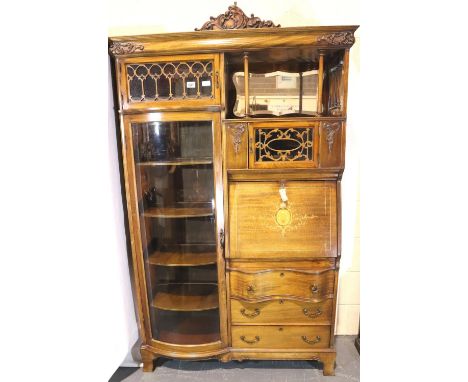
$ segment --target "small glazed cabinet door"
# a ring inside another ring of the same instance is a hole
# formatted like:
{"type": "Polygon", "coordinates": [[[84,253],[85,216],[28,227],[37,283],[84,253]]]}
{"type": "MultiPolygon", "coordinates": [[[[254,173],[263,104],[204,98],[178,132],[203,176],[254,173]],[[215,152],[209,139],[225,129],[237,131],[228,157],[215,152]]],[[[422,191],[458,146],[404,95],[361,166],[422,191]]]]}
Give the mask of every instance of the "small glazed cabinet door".
{"type": "Polygon", "coordinates": [[[260,182],[234,182],[229,185],[229,212],[230,226],[229,238],[230,246],[229,257],[243,259],[249,258],[258,259],[329,257],[336,257],[337,251],[336,183],[332,181],[301,181],[271,182],[264,181],[260,182]]]}
{"type": "Polygon", "coordinates": [[[139,289],[141,297],[146,344],[160,348],[175,349],[193,352],[220,348],[227,343],[225,326],[226,306],[224,287],[224,259],[221,239],[224,234],[223,218],[220,140],[221,142],[219,114],[211,113],[157,113],[124,116],[124,162],[127,181],[127,195],[131,230],[135,239],[132,244],[135,267],[138,271],[139,289]]]}
{"type": "Polygon", "coordinates": [[[122,96],[122,105],[124,110],[153,109],[170,109],[193,108],[220,104],[220,85],[219,54],[199,54],[197,55],[163,56],[157,57],[131,58],[120,60],[120,85],[122,96]]]}
{"type": "Polygon", "coordinates": [[[316,122],[267,122],[265,123],[257,122],[249,124],[249,168],[258,169],[285,168],[313,168],[318,167],[319,129],[319,124],[316,122]]]}

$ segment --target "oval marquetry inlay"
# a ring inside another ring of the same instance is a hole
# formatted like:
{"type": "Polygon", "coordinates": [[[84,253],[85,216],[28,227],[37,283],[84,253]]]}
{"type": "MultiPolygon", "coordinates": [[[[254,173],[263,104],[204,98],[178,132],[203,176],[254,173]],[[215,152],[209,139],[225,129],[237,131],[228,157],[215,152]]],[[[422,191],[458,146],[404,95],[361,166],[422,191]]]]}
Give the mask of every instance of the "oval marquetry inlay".
{"type": "Polygon", "coordinates": [[[292,218],[291,212],[287,209],[286,208],[282,208],[278,210],[276,214],[276,223],[281,226],[285,226],[291,224],[292,218]]]}

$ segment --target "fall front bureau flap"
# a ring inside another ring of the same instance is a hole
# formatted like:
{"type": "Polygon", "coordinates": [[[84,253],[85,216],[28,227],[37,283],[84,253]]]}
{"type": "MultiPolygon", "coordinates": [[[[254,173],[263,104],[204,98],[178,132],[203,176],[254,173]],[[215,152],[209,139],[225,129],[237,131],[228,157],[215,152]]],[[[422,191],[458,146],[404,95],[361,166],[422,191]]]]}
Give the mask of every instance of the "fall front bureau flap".
{"type": "Polygon", "coordinates": [[[337,257],[336,183],[331,181],[289,181],[285,182],[234,182],[229,185],[229,225],[230,229],[229,240],[229,251],[227,255],[231,258],[285,258],[330,257],[337,257]]]}

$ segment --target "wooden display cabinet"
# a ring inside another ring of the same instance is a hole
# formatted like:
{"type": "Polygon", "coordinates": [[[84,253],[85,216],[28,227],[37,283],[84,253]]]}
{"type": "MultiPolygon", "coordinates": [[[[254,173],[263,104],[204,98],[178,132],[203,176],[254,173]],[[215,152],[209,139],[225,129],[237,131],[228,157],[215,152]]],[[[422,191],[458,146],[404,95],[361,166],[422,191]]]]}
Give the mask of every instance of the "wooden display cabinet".
{"type": "Polygon", "coordinates": [[[235,5],[194,32],[110,38],[110,53],[115,69],[115,91],[118,99],[124,175],[142,356],[145,371],[153,371],[155,358],[164,357],[191,360],[217,358],[222,361],[252,359],[287,359],[316,360],[322,362],[324,375],[333,375],[335,362],[334,335],[338,275],[341,247],[340,182],[344,167],[347,86],[349,51],[354,42],[354,26],[282,28],[269,21],[247,16],[235,5]]]}

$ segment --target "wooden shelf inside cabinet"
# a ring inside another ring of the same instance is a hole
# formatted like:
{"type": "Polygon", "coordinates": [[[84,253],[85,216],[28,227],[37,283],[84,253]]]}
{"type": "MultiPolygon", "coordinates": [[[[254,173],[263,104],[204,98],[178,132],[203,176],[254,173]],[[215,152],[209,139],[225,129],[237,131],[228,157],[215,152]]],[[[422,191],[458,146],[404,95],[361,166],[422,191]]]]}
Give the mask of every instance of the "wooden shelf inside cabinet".
{"type": "Polygon", "coordinates": [[[140,167],[147,167],[168,166],[180,166],[203,165],[209,165],[213,164],[213,158],[177,158],[170,160],[154,161],[142,162],[136,163],[140,167]]]}
{"type": "Polygon", "coordinates": [[[217,284],[201,283],[170,284],[161,284],[157,287],[160,289],[156,292],[152,302],[152,306],[159,309],[177,311],[199,311],[215,309],[219,307],[218,292],[217,284]]]}
{"type": "Polygon", "coordinates": [[[160,208],[150,208],[143,212],[143,216],[147,217],[162,218],[175,218],[198,217],[206,217],[213,216],[214,212],[212,208],[206,207],[162,207],[160,208]]]}
{"type": "Polygon", "coordinates": [[[211,333],[207,333],[197,334],[199,333],[188,334],[177,332],[165,331],[161,331],[159,335],[160,337],[159,339],[160,341],[172,344],[193,345],[205,344],[212,343],[219,341],[221,335],[217,332],[211,333]]]}
{"type": "Polygon", "coordinates": [[[156,251],[151,254],[148,258],[148,263],[152,265],[171,266],[199,266],[212,264],[216,264],[216,251],[208,252],[168,252],[156,251]]]}

